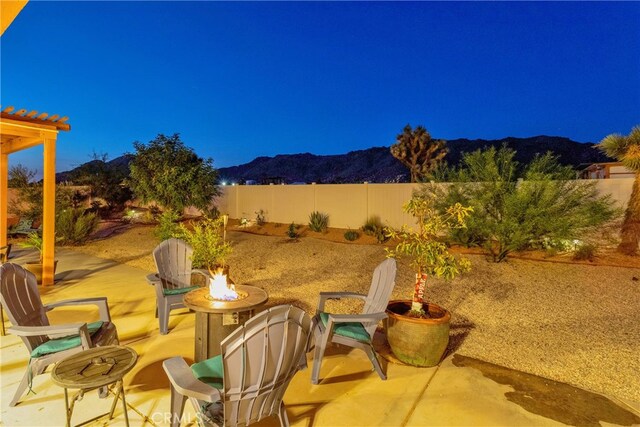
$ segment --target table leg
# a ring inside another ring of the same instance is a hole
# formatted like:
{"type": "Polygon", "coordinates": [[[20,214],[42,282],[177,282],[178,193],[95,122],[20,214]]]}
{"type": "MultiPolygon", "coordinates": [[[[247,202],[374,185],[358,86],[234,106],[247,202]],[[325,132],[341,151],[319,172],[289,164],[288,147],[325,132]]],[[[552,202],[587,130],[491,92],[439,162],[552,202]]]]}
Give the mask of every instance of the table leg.
{"type": "Polygon", "coordinates": [[[70,410],[68,400],[68,393],[67,388],[64,388],[65,406],[66,426],[66,427],[70,427],[70,415],[71,417],[70,410]]]}
{"type": "Polygon", "coordinates": [[[122,400],[126,426],[129,427],[129,422],[126,402],[123,381],[120,381],[120,388],[122,395],[122,400]]]}
{"type": "Polygon", "coordinates": [[[119,399],[120,392],[120,388],[119,385],[121,381],[117,381],[119,382],[116,382],[116,387],[117,391],[116,392],[115,397],[112,403],[111,408],[109,415],[109,419],[112,419],[118,399],[119,399]]]}

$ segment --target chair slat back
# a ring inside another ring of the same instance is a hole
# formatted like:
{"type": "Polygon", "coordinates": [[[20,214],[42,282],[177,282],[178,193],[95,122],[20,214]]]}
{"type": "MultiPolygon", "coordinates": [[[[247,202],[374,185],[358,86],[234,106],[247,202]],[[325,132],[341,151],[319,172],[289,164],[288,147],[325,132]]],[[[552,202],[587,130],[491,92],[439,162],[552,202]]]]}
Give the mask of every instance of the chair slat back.
{"type": "Polygon", "coordinates": [[[157,270],[164,289],[169,289],[182,288],[191,286],[190,282],[192,266],[192,261],[191,259],[193,251],[192,247],[182,240],[175,238],[170,238],[160,243],[153,251],[153,255],[157,270]]]}
{"type": "MultiPolygon", "coordinates": [[[[49,326],[49,321],[46,315],[46,311],[42,303],[37,286],[37,279],[33,274],[19,265],[11,263],[0,264],[0,300],[13,326],[49,326]]],[[[48,340],[45,336],[36,336],[34,337],[22,337],[30,352],[39,345],[48,340]]]]}
{"type": "MultiPolygon", "coordinates": [[[[396,260],[392,258],[388,258],[379,264],[374,271],[370,288],[362,312],[364,314],[384,312],[391,296],[395,284],[396,270],[396,260]]],[[[371,337],[377,326],[377,322],[364,322],[363,325],[371,337]]]]}
{"type": "Polygon", "coordinates": [[[239,328],[227,337],[221,344],[224,368],[224,407],[225,425],[246,425],[257,421],[267,416],[277,414],[287,387],[303,360],[311,331],[311,319],[302,309],[289,305],[282,305],[263,311],[246,322],[244,326],[239,328]]]}

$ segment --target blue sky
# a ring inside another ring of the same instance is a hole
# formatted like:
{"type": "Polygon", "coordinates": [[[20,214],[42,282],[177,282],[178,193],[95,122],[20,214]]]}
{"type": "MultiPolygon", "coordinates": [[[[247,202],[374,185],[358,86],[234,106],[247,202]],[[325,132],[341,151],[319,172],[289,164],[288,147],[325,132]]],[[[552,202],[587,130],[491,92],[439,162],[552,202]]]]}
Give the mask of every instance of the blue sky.
{"type": "MultiPolygon", "coordinates": [[[[596,142],[611,132],[627,133],[640,119],[640,3],[558,2],[404,2],[400,3],[336,2],[29,2],[0,40],[1,104],[70,116],[71,131],[59,135],[57,169],[65,170],[89,160],[93,151],[115,157],[133,149],[132,141],[148,142],[159,133],[181,133],[183,141],[203,157],[213,157],[216,168],[249,162],[257,156],[305,152],[333,154],[391,144],[406,123],[424,125],[436,137],[447,139],[545,135],[565,136],[581,142],[596,142]]],[[[10,156],[10,164],[22,163],[41,170],[41,148],[10,156]]]]}

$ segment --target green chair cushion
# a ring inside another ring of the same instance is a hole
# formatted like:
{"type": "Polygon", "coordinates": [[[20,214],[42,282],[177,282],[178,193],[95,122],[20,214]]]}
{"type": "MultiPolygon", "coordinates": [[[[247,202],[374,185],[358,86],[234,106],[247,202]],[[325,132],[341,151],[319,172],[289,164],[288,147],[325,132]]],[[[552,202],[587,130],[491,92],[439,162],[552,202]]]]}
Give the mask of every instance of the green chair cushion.
{"type": "Polygon", "coordinates": [[[193,364],[191,367],[192,372],[197,379],[219,390],[223,389],[223,370],[222,355],[219,355],[212,358],[193,364]]]}
{"type": "MultiPolygon", "coordinates": [[[[31,353],[32,358],[40,357],[47,354],[55,353],[77,347],[81,345],[81,339],[79,335],[72,335],[64,337],[50,340],[36,347],[31,353]]],[[[103,321],[95,321],[97,322],[88,323],[87,328],[90,335],[93,335],[100,330],[104,323],[103,321]]]]}
{"type": "MultiPolygon", "coordinates": [[[[335,334],[354,339],[358,341],[365,342],[370,342],[371,339],[368,333],[361,323],[357,322],[341,322],[335,323],[334,330],[334,334],[335,334]]],[[[328,313],[320,312],[319,315],[322,322],[326,327],[328,321],[329,315],[328,313]]]]}
{"type": "Polygon", "coordinates": [[[179,288],[167,289],[163,289],[163,295],[167,296],[170,295],[177,295],[186,293],[199,288],[199,286],[190,286],[192,287],[179,288]]]}

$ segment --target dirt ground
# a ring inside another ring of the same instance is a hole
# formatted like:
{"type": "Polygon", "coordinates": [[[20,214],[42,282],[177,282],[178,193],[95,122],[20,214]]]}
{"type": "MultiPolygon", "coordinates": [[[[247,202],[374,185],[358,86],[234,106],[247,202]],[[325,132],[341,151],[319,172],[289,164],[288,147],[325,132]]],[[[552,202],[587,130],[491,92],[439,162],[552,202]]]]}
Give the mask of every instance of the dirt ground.
{"type": "MultiPolygon", "coordinates": [[[[518,254],[497,265],[476,251],[458,250],[472,261],[472,271],[450,282],[429,279],[427,299],[452,311],[452,322],[450,351],[626,399],[640,401],[640,323],[637,318],[640,307],[640,262],[637,258],[623,257],[604,251],[592,262],[574,262],[567,256],[546,257],[543,253],[518,254]]],[[[343,236],[345,230],[331,229],[325,234],[312,232],[305,227],[299,228],[300,238],[293,240],[286,236],[288,224],[241,227],[231,222],[227,236],[235,249],[229,261],[233,281],[258,286],[268,291],[270,305],[292,303],[313,313],[321,290],[367,292],[372,271],[385,258],[384,245],[376,243],[373,237],[363,235],[354,242],[347,242],[343,236]]],[[[114,223],[111,227],[103,227],[97,240],[73,249],[150,271],[156,271],[151,252],[158,243],[151,225],[123,225],[114,223]]],[[[392,299],[410,299],[412,288],[412,273],[406,262],[401,260],[392,299]]],[[[330,311],[358,312],[359,305],[348,302],[331,302],[330,311]]]]}

